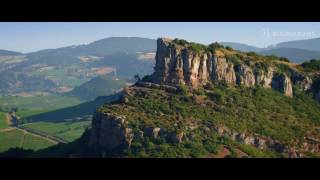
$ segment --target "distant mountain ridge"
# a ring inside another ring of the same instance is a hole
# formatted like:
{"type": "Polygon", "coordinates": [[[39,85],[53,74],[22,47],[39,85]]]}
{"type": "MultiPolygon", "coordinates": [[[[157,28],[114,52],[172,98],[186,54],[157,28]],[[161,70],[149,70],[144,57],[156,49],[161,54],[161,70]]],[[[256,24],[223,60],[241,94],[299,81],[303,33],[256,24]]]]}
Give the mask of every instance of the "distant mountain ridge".
{"type": "Polygon", "coordinates": [[[274,49],[266,50],[258,52],[264,55],[273,55],[273,54],[278,56],[285,57],[296,63],[301,63],[311,59],[320,59],[320,51],[313,51],[301,49],[295,48],[276,48],[274,49]]]}
{"type": "Polygon", "coordinates": [[[260,48],[253,46],[242,43],[230,42],[220,42],[220,44],[223,44],[221,45],[232,47],[234,49],[242,51],[247,52],[251,51],[258,52],[263,50],[263,48],[260,48]]]}
{"type": "Polygon", "coordinates": [[[282,47],[289,48],[295,48],[308,50],[313,51],[320,51],[320,38],[314,38],[312,39],[300,40],[284,42],[276,44],[276,47],[279,48],[284,48],[282,47]]]}
{"type": "Polygon", "coordinates": [[[5,50],[1,50],[0,48],[0,56],[13,56],[22,55],[23,53],[13,51],[5,50]]]}
{"type": "Polygon", "coordinates": [[[241,43],[229,42],[221,42],[222,45],[231,47],[234,49],[247,52],[251,51],[262,54],[267,55],[274,55],[286,57],[296,63],[301,63],[311,59],[320,59],[320,38],[316,38],[314,39],[300,40],[284,42],[273,45],[266,48],[260,48],[253,46],[241,43]]]}

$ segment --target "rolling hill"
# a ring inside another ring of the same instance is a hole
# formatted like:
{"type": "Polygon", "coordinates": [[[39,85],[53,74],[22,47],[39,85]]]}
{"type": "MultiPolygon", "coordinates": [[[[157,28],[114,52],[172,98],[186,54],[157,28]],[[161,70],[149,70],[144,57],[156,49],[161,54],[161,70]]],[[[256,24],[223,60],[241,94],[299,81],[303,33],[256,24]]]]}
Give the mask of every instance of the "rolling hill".
{"type": "Polygon", "coordinates": [[[288,58],[289,59],[293,62],[298,63],[302,63],[308,60],[313,59],[320,59],[320,51],[312,51],[303,49],[291,48],[273,48],[275,49],[268,50],[264,50],[259,52],[260,54],[267,55],[275,55],[288,58]]]}
{"type": "Polygon", "coordinates": [[[10,55],[0,58],[0,73],[5,77],[1,79],[0,95],[10,95],[16,93],[32,91],[43,91],[46,93],[63,93],[84,83],[95,77],[102,75],[106,75],[116,71],[116,76],[121,78],[130,79],[136,74],[145,75],[151,73],[154,65],[154,58],[152,57],[147,60],[141,59],[141,53],[154,53],[156,48],[156,44],[155,40],[151,39],[135,37],[112,37],[93,42],[85,45],[76,45],[54,49],[48,49],[17,56],[18,53],[3,51],[3,54],[10,55]],[[26,79],[26,83],[20,79],[26,79]]]}
{"type": "Polygon", "coordinates": [[[320,59],[320,38],[317,38],[313,39],[301,40],[284,42],[276,44],[267,48],[260,48],[253,46],[240,43],[228,42],[223,42],[221,43],[222,45],[231,47],[234,49],[246,52],[252,51],[258,53],[265,55],[275,55],[288,58],[289,59],[293,62],[297,63],[301,63],[307,61],[311,59],[320,59]]]}
{"type": "Polygon", "coordinates": [[[3,50],[0,49],[0,56],[15,56],[22,55],[22,53],[13,51],[3,50]]]}
{"type": "Polygon", "coordinates": [[[70,92],[66,93],[66,95],[71,96],[73,96],[87,100],[92,100],[99,96],[104,96],[109,95],[113,93],[115,93],[121,89],[126,86],[126,81],[122,79],[114,78],[111,76],[98,76],[79,86],[75,88],[70,92]]]}
{"type": "Polygon", "coordinates": [[[276,44],[276,47],[279,48],[290,48],[303,49],[311,51],[320,51],[320,38],[314,38],[312,39],[300,40],[284,42],[276,44]]]}

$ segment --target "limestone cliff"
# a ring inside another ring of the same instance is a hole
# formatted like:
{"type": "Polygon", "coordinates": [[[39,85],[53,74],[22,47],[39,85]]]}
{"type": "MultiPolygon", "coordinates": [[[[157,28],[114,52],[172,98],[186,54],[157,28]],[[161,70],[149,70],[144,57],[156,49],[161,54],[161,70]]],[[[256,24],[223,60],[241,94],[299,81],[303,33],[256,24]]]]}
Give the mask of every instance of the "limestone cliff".
{"type": "Polygon", "coordinates": [[[89,144],[90,146],[99,147],[110,149],[112,149],[130,147],[132,139],[133,139],[132,129],[126,127],[126,122],[124,117],[118,117],[108,113],[104,114],[105,113],[97,112],[93,118],[92,123],[92,132],[90,137],[89,144]]]}
{"type": "Polygon", "coordinates": [[[186,46],[175,44],[172,39],[163,38],[157,39],[157,47],[155,71],[152,77],[152,81],[155,83],[171,85],[185,84],[194,87],[205,85],[209,82],[214,83],[224,82],[231,86],[237,85],[241,85],[249,87],[260,85],[266,88],[272,88],[281,92],[287,96],[293,96],[293,91],[292,87],[294,83],[303,91],[310,89],[312,83],[310,78],[301,74],[296,71],[291,70],[293,75],[290,77],[285,73],[278,75],[276,66],[271,66],[265,69],[258,69],[254,67],[255,63],[251,61],[251,65],[246,64],[244,61],[236,64],[229,59],[226,54],[214,51],[196,51],[186,46]]]}

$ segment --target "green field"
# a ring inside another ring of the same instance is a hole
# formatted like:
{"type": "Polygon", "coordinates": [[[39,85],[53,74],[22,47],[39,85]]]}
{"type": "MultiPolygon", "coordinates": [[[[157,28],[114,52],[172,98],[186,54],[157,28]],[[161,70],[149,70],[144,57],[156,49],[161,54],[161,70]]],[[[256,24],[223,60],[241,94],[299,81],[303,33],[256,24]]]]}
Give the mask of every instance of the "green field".
{"type": "Polygon", "coordinates": [[[25,134],[24,136],[24,132],[20,130],[15,129],[13,130],[2,132],[0,132],[0,152],[3,152],[11,148],[14,148],[19,147],[24,149],[28,149],[37,150],[45,148],[55,144],[42,138],[34,136],[30,134],[25,134]]]}
{"type": "Polygon", "coordinates": [[[75,105],[79,104],[84,101],[74,97],[69,97],[57,95],[48,95],[50,96],[46,96],[26,97],[3,96],[0,96],[0,101],[1,107],[17,107],[20,109],[54,109],[66,107],[75,105]]]}
{"type": "Polygon", "coordinates": [[[32,109],[30,110],[21,110],[17,112],[17,115],[22,118],[23,118],[39,114],[49,112],[55,109],[32,109]]]}
{"type": "Polygon", "coordinates": [[[27,127],[33,129],[50,134],[61,138],[69,142],[73,141],[79,138],[85,130],[85,129],[91,125],[91,121],[80,121],[76,122],[40,122],[30,123],[23,125],[23,127],[27,127]]]}
{"type": "Polygon", "coordinates": [[[58,81],[60,85],[68,85],[73,87],[78,86],[87,81],[87,80],[80,78],[81,73],[76,71],[80,69],[83,68],[75,64],[73,65],[67,66],[62,69],[53,69],[41,71],[33,71],[28,73],[31,75],[36,75],[44,77],[47,77],[52,80],[58,81]]]}
{"type": "Polygon", "coordinates": [[[0,113],[0,129],[3,129],[7,127],[7,123],[5,121],[5,113],[1,112],[0,113]]]}
{"type": "Polygon", "coordinates": [[[42,149],[48,147],[52,145],[55,145],[51,142],[46,140],[35,136],[30,134],[26,134],[24,138],[24,143],[22,145],[23,149],[30,149],[37,150],[42,149]]]}

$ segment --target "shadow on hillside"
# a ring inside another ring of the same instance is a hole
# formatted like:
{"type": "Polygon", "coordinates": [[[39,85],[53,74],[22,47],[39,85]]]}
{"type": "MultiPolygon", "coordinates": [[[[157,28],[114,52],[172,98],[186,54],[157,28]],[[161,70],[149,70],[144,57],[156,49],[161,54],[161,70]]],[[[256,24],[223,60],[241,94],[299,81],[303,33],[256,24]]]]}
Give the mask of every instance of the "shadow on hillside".
{"type": "Polygon", "coordinates": [[[27,120],[32,122],[39,121],[61,122],[63,121],[70,120],[74,120],[78,118],[80,118],[91,115],[95,112],[95,110],[104,104],[107,103],[118,100],[119,99],[119,95],[117,94],[115,95],[97,97],[95,100],[87,102],[74,106],[60,109],[52,111],[26,117],[27,120]]]}

